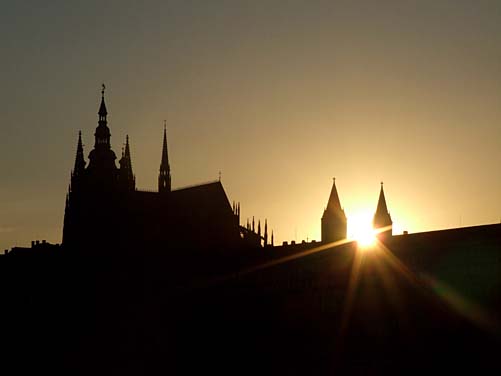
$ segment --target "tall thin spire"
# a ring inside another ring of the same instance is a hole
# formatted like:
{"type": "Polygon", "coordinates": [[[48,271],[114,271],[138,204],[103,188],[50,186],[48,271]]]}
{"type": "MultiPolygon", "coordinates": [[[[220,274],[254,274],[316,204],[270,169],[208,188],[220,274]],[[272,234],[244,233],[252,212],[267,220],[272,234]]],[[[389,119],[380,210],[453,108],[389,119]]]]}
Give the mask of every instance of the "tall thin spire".
{"type": "Polygon", "coordinates": [[[373,227],[376,229],[386,229],[380,233],[378,237],[385,236],[391,236],[392,232],[392,220],[388,210],[383,187],[383,182],[381,182],[381,185],[379,197],[376,210],[373,221],[373,227]]]}
{"type": "Polygon", "coordinates": [[[83,172],[85,168],[86,163],[84,159],[83,148],[83,146],[81,136],[81,131],[79,131],[78,141],[77,146],[76,156],[73,174],[75,176],[80,176],[83,172]]]}
{"type": "Polygon", "coordinates": [[[388,211],[385,197],[384,192],[383,186],[383,182],[381,182],[380,191],[377,207],[376,212],[376,214],[380,213],[378,214],[388,213],[388,211]]]}
{"type": "Polygon", "coordinates": [[[267,219],[265,219],[264,234],[264,244],[265,246],[268,245],[268,232],[267,219]]]}
{"type": "Polygon", "coordinates": [[[107,125],[107,114],[108,114],[104,98],[105,86],[103,82],[101,93],[102,95],[101,102],[98,113],[98,126],[95,132],[95,148],[103,150],[104,149],[110,149],[110,140],[111,134],[109,129],[107,125]]]}
{"type": "Polygon", "coordinates": [[[107,113],[107,109],[105,103],[104,97],[105,89],[105,85],[103,82],[102,86],[101,95],[102,93],[102,98],[99,110],[98,113],[100,122],[102,120],[106,120],[107,113]]]}
{"type": "Polygon", "coordinates": [[[126,141],[125,146],[122,150],[122,157],[119,162],[120,166],[120,170],[119,175],[121,182],[121,187],[126,190],[135,190],[135,178],[133,174],[131,158],[129,142],[129,138],[126,134],[126,141]]]}
{"type": "Polygon", "coordinates": [[[165,193],[171,191],[171,182],[170,167],[168,157],[167,141],[166,130],[166,122],[164,119],[164,127],[163,142],[162,155],[160,169],[158,185],[159,192],[165,193]]]}

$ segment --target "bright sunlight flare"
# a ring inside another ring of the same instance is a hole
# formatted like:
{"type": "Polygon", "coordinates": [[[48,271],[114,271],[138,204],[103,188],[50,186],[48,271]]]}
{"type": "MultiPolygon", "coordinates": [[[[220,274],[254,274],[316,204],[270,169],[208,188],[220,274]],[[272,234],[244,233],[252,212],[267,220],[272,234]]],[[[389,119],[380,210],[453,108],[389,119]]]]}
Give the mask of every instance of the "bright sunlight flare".
{"type": "Polygon", "coordinates": [[[367,247],[373,245],[376,240],[376,233],[374,229],[372,224],[373,214],[368,211],[366,212],[360,212],[350,216],[348,219],[348,235],[350,239],[356,240],[359,245],[363,247],[367,247]]]}

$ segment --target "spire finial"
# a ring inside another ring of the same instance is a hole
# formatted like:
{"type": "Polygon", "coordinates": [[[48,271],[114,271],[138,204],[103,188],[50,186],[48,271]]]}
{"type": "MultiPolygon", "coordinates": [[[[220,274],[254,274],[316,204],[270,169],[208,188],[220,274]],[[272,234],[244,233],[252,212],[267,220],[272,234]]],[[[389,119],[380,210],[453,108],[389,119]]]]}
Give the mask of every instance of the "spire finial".
{"type": "Polygon", "coordinates": [[[219,171],[219,182],[221,182],[221,171],[219,171]]]}
{"type": "Polygon", "coordinates": [[[166,120],[164,120],[164,132],[166,129],[166,120]]]}
{"type": "Polygon", "coordinates": [[[104,97],[105,89],[106,89],[105,85],[106,84],[102,83],[102,90],[101,91],[103,99],[104,97]]]}

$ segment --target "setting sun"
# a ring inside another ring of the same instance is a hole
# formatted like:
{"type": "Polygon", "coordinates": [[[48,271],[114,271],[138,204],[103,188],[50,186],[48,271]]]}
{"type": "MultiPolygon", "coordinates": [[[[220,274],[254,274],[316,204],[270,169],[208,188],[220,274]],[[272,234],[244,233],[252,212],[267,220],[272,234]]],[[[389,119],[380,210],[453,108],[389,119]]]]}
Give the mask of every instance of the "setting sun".
{"type": "Polygon", "coordinates": [[[353,215],[348,218],[348,232],[349,238],[355,240],[360,246],[365,247],[371,246],[375,243],[376,239],[376,233],[373,228],[372,221],[372,213],[367,211],[368,212],[360,212],[353,215]]]}

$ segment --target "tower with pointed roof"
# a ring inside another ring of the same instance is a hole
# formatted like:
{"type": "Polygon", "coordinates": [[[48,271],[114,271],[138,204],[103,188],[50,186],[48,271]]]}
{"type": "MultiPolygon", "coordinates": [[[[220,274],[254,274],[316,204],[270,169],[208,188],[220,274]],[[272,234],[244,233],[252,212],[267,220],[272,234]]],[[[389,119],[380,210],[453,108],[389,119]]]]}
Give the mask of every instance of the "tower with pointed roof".
{"type": "Polygon", "coordinates": [[[335,178],[333,178],[333,183],[327,206],[321,219],[321,236],[322,242],[327,243],[333,242],[345,239],[347,235],[347,219],[344,211],[341,205],[335,182],[335,178]]]}
{"type": "Polygon", "coordinates": [[[98,113],[98,125],[95,131],[95,141],[94,148],[89,155],[89,164],[87,168],[89,175],[93,176],[94,182],[99,182],[99,186],[104,185],[113,185],[116,181],[118,172],[115,162],[116,156],[111,147],[110,140],[111,134],[107,124],[107,110],[104,97],[105,89],[104,83],[101,92],[102,95],[100,107],[98,113]]]}
{"type": "Polygon", "coordinates": [[[383,187],[383,182],[381,182],[380,192],[377,206],[373,221],[373,225],[374,229],[378,229],[381,231],[378,235],[379,238],[393,235],[392,234],[392,220],[390,214],[388,210],[384,192],[383,187]]]}
{"type": "Polygon", "coordinates": [[[161,193],[167,193],[171,191],[171,181],[170,168],[168,156],[167,142],[166,131],[166,125],[164,121],[163,147],[162,150],[162,154],[160,168],[158,180],[158,191],[161,193]]]}

